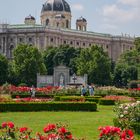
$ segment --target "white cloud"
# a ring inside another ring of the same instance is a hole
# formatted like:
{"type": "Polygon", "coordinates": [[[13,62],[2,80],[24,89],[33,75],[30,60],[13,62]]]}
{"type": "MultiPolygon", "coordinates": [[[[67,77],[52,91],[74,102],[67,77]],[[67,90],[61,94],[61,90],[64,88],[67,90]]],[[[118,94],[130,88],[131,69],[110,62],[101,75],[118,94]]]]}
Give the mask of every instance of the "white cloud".
{"type": "Polygon", "coordinates": [[[84,6],[80,4],[73,4],[72,7],[73,8],[76,10],[81,11],[84,9],[84,6]]]}
{"type": "Polygon", "coordinates": [[[117,30],[119,28],[115,25],[109,24],[102,24],[101,27],[102,29],[107,30],[117,30]]]}
{"type": "Polygon", "coordinates": [[[126,23],[130,22],[139,21],[140,23],[140,17],[139,19],[140,11],[140,0],[116,0],[116,3],[108,5],[105,5],[102,9],[102,13],[104,21],[109,22],[109,21],[115,23],[126,23]]]}
{"type": "Polygon", "coordinates": [[[135,6],[136,6],[140,5],[140,0],[118,0],[118,3],[126,5],[135,6]]]}
{"type": "Polygon", "coordinates": [[[135,18],[137,13],[136,9],[134,10],[133,8],[133,11],[129,9],[130,10],[126,10],[121,8],[116,4],[112,4],[114,5],[107,5],[103,7],[103,12],[104,20],[106,21],[110,21],[116,23],[125,23],[131,21],[135,18]]]}

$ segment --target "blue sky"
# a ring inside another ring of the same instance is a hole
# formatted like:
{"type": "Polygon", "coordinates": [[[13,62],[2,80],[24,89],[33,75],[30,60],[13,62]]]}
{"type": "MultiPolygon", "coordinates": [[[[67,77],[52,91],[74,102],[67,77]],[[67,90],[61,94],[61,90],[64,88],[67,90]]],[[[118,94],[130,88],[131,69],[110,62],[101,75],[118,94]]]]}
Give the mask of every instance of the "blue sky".
{"type": "MultiPolygon", "coordinates": [[[[76,29],[75,28],[75,23],[76,19],[82,16],[87,19],[88,25],[88,31],[98,32],[103,33],[109,33],[115,35],[129,35],[133,37],[134,35],[139,36],[140,36],[140,0],[66,0],[70,5],[71,6],[72,16],[72,28],[76,29]]],[[[24,18],[30,14],[36,17],[37,23],[40,23],[40,14],[42,6],[42,5],[47,0],[0,0],[0,23],[7,22],[11,24],[21,24],[24,22],[24,18]]]]}

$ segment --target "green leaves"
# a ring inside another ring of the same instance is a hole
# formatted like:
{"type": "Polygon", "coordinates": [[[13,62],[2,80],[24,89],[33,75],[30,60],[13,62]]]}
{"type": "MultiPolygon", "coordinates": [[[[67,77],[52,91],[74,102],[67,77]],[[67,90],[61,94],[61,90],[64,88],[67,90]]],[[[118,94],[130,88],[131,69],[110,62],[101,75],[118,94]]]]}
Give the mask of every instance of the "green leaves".
{"type": "Polygon", "coordinates": [[[140,40],[138,37],[135,42],[136,48],[132,50],[128,51],[127,51],[123,54],[122,54],[120,58],[117,62],[114,73],[114,84],[119,87],[124,86],[128,86],[126,85],[130,82],[129,81],[133,80],[137,80],[138,78],[139,77],[140,79],[140,53],[139,48],[140,44],[140,40]],[[138,75],[139,73],[139,76],[138,75]]]}
{"type": "Polygon", "coordinates": [[[88,81],[89,83],[93,83],[101,85],[108,85],[110,83],[111,75],[110,76],[111,68],[111,63],[109,58],[106,54],[101,47],[96,46],[92,46],[91,48],[82,49],[80,55],[80,56],[77,60],[77,65],[78,73],[79,75],[88,74],[88,81]]]}
{"type": "Polygon", "coordinates": [[[45,65],[48,71],[49,76],[50,75],[53,74],[53,68],[56,66],[60,65],[64,65],[70,67],[75,73],[76,71],[76,67],[75,60],[77,56],[78,58],[80,51],[80,49],[76,49],[72,47],[66,46],[61,46],[59,47],[51,47],[47,48],[47,49],[44,53],[44,57],[45,65]]]}
{"type": "Polygon", "coordinates": [[[42,55],[36,47],[32,47],[27,45],[19,45],[14,51],[14,56],[13,65],[15,73],[19,79],[19,83],[25,83],[30,86],[32,85],[36,85],[36,77],[37,73],[44,73],[46,72],[46,68],[45,68],[42,55]]]}
{"type": "Polygon", "coordinates": [[[6,57],[0,54],[0,85],[4,84],[7,80],[8,74],[8,61],[6,57]]]}

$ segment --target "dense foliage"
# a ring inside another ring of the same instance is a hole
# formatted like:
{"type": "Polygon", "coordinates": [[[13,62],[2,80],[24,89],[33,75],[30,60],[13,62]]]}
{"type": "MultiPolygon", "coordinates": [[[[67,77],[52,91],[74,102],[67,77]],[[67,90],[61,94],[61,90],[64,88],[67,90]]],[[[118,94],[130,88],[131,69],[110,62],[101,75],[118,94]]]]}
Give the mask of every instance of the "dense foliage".
{"type": "Polygon", "coordinates": [[[80,49],[77,48],[77,49],[73,47],[65,46],[61,46],[59,47],[48,47],[46,51],[44,53],[44,57],[45,65],[48,71],[48,74],[51,75],[53,74],[53,68],[56,66],[60,65],[64,65],[71,68],[72,72],[71,70],[72,75],[75,71],[76,73],[76,68],[75,59],[79,56],[80,52],[80,49]]]}
{"type": "Polygon", "coordinates": [[[11,70],[14,75],[18,80],[17,82],[20,84],[21,83],[25,83],[30,86],[32,85],[36,85],[36,81],[37,73],[45,73],[46,71],[45,64],[44,66],[42,55],[36,47],[32,47],[27,45],[22,45],[22,44],[16,47],[14,51],[14,56],[12,64],[12,70],[11,70]]]}
{"type": "Polygon", "coordinates": [[[1,54],[0,55],[0,85],[4,84],[7,80],[8,70],[8,61],[6,57],[1,54]]]}
{"type": "Polygon", "coordinates": [[[90,83],[94,83],[100,85],[109,85],[111,80],[111,62],[107,54],[104,52],[102,47],[94,46],[90,47],[92,48],[86,48],[81,50],[80,56],[77,60],[77,65],[78,73],[79,75],[88,74],[88,82],[90,83]]]}
{"type": "Polygon", "coordinates": [[[126,85],[130,82],[129,81],[133,80],[137,80],[139,76],[138,75],[140,72],[140,39],[138,39],[140,38],[136,39],[135,44],[136,45],[135,49],[128,51],[127,51],[121,55],[121,56],[117,62],[116,65],[114,73],[114,84],[119,87],[128,86],[126,85]]]}

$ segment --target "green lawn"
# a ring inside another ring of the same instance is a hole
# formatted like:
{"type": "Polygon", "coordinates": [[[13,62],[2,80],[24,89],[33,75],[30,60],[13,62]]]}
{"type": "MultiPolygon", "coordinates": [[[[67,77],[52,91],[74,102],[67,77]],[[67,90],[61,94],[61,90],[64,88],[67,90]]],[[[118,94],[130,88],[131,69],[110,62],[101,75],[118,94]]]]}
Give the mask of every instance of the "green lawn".
{"type": "Polygon", "coordinates": [[[75,137],[80,138],[86,138],[86,140],[98,140],[99,130],[98,132],[98,127],[100,126],[113,125],[113,123],[112,121],[114,117],[113,106],[98,106],[98,111],[96,112],[21,112],[9,113],[11,112],[4,113],[0,113],[0,123],[7,121],[11,121],[15,123],[15,125],[19,126],[19,127],[23,126],[27,126],[31,128],[33,131],[33,133],[38,132],[43,132],[42,130],[44,126],[48,123],[56,123],[60,122],[63,124],[67,124],[69,127],[69,129],[75,137]]]}

